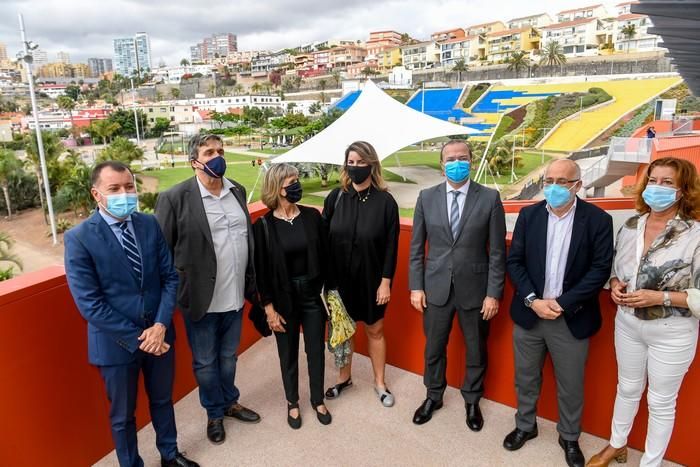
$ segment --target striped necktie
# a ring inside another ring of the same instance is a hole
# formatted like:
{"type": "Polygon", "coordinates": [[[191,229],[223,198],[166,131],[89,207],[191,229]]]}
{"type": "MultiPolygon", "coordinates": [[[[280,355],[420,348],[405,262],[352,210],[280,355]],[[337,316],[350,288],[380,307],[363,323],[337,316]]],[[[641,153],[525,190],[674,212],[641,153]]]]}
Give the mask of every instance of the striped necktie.
{"type": "Polygon", "coordinates": [[[453,240],[457,238],[460,216],[460,212],[459,207],[458,198],[461,192],[454,190],[456,191],[452,191],[453,197],[450,214],[450,224],[453,237],[453,240]]]}
{"type": "Polygon", "coordinates": [[[142,265],[141,260],[135,240],[133,236],[127,227],[127,223],[125,220],[118,225],[122,232],[122,245],[128,260],[137,277],[139,284],[141,283],[142,277],[142,265]]]}

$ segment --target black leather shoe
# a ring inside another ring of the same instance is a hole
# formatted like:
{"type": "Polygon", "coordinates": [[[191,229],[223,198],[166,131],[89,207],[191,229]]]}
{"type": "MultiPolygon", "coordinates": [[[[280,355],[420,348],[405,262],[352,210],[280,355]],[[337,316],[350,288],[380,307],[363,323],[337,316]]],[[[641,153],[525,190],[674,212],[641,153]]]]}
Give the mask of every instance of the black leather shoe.
{"type": "Polygon", "coordinates": [[[245,407],[240,404],[234,404],[225,411],[224,415],[228,417],[234,418],[242,422],[249,423],[256,423],[260,422],[261,418],[257,413],[252,410],[245,407]]]}
{"type": "Polygon", "coordinates": [[[526,441],[536,438],[538,434],[536,425],[532,432],[527,432],[516,428],[510,433],[505,437],[503,444],[504,448],[510,451],[514,451],[520,449],[524,445],[526,441]]]}
{"type": "Polygon", "coordinates": [[[480,431],[483,427],[484,422],[482,414],[478,403],[473,404],[466,404],[466,423],[469,429],[476,432],[480,431]]]}
{"type": "Polygon", "coordinates": [[[193,461],[186,458],[182,453],[178,452],[174,459],[167,461],[161,458],[161,467],[199,467],[199,464],[193,461]]]}
{"type": "Polygon", "coordinates": [[[223,418],[219,419],[212,419],[208,420],[207,425],[207,436],[210,441],[215,444],[222,444],[225,440],[225,432],[223,424],[223,418]]]}
{"type": "Polygon", "coordinates": [[[585,459],[583,454],[580,448],[578,441],[570,441],[564,440],[560,435],[559,440],[559,444],[565,452],[565,459],[569,467],[584,467],[585,459]]]}
{"type": "Polygon", "coordinates": [[[429,398],[426,398],[419,408],[415,411],[413,419],[413,424],[421,425],[431,420],[433,412],[440,409],[443,405],[442,401],[437,402],[429,398]]]}
{"type": "Polygon", "coordinates": [[[318,409],[319,406],[315,406],[314,409],[317,415],[317,418],[322,425],[329,425],[332,421],[332,417],[326,406],[326,412],[324,413],[320,412],[318,409]]]}
{"type": "Polygon", "coordinates": [[[288,413],[287,420],[288,424],[291,428],[296,430],[301,428],[302,424],[302,420],[300,411],[296,418],[291,416],[291,410],[295,409],[299,409],[298,403],[288,403],[288,413]]]}

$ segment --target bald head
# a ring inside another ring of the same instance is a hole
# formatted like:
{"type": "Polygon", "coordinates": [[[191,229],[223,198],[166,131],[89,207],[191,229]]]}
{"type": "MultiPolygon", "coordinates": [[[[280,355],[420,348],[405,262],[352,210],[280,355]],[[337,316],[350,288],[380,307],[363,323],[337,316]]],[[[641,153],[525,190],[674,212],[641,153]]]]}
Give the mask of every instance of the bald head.
{"type": "Polygon", "coordinates": [[[566,179],[567,180],[579,180],[581,177],[581,171],[579,166],[575,161],[568,159],[557,159],[549,163],[545,172],[545,179],[560,180],[566,179]]]}

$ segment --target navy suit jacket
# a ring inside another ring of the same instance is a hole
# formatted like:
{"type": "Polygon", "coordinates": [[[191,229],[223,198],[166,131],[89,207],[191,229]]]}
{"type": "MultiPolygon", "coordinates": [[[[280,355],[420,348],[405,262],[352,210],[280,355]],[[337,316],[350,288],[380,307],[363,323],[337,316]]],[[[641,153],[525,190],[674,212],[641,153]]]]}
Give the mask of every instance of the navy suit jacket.
{"type": "MultiPolygon", "coordinates": [[[[563,316],[573,336],[579,339],[584,339],[596,333],[602,324],[598,298],[601,289],[609,278],[613,255],[613,225],[611,216],[596,206],[578,198],[573,223],[572,236],[563,279],[563,294],[556,299],[563,310],[563,316]]],[[[546,263],[548,216],[546,202],[542,201],[521,210],[517,220],[507,261],[508,272],[514,285],[515,291],[510,310],[513,321],[525,329],[531,329],[540,318],[533,310],[525,306],[523,299],[533,292],[540,299],[544,289],[546,263]]]]}
{"type": "Polygon", "coordinates": [[[75,302],[81,314],[88,322],[88,354],[90,363],[97,365],[116,365],[132,363],[140,344],[138,338],[145,328],[152,326],[156,321],[167,327],[165,341],[172,345],[175,336],[170,322],[175,307],[178,277],[173,265],[170,251],[154,216],[137,213],[131,215],[135,236],[140,248],[143,274],[142,283],[139,283],[119,241],[99,213],[95,211],[87,220],[67,232],[64,237],[65,251],[65,267],[69,287],[75,302]]]}

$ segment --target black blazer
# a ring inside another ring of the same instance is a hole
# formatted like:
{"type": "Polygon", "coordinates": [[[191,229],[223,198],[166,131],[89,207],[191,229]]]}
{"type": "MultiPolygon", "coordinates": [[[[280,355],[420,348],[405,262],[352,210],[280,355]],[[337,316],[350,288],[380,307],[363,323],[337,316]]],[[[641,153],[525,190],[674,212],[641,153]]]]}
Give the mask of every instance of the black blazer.
{"type": "MultiPolygon", "coordinates": [[[[600,208],[578,198],[574,217],[571,241],[564,275],[562,295],[556,299],[563,310],[563,316],[573,336],[579,339],[584,339],[596,333],[602,324],[598,298],[600,290],[609,278],[613,255],[613,225],[611,216],[600,208]]],[[[531,292],[541,299],[545,281],[548,215],[545,201],[543,201],[520,210],[513,234],[511,247],[507,260],[507,268],[515,289],[510,311],[513,321],[525,329],[531,329],[539,318],[533,310],[525,306],[524,300],[531,292]]]]}
{"type": "MultiPolygon", "coordinates": [[[[175,268],[179,275],[177,302],[184,315],[192,321],[198,321],[205,315],[213,296],[217,266],[212,237],[196,177],[186,180],[159,194],[155,209],[155,214],[168,244],[173,254],[175,268]]],[[[252,300],[255,294],[254,245],[251,221],[246,202],[245,187],[230,179],[233,184],[231,191],[240,205],[246,217],[248,229],[248,262],[245,275],[245,299],[252,300]]]]}
{"type": "MultiPolygon", "coordinates": [[[[268,304],[272,303],[276,311],[286,318],[292,313],[292,292],[290,279],[287,271],[284,253],[281,247],[272,211],[265,214],[269,235],[269,249],[267,243],[262,217],[257,220],[253,226],[255,242],[255,266],[257,281],[259,304],[263,307],[268,304]]],[[[319,294],[326,278],[326,261],[322,260],[327,257],[327,235],[325,225],[318,210],[314,208],[299,205],[300,214],[307,240],[307,254],[308,276],[317,286],[319,294]]]]}

